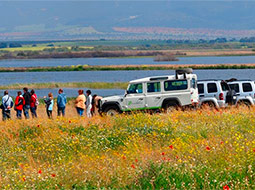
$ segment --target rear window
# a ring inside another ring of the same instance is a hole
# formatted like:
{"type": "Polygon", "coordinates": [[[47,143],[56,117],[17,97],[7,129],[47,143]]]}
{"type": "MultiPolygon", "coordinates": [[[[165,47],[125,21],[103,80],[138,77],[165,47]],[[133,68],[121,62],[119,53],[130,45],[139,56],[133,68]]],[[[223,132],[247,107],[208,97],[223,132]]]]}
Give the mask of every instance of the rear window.
{"type": "Polygon", "coordinates": [[[252,91],[252,87],[250,83],[244,83],[242,84],[243,90],[243,92],[251,92],[252,91]]]}
{"type": "Polygon", "coordinates": [[[184,90],[188,88],[188,84],[187,80],[176,80],[172,81],[165,81],[164,84],[164,90],[167,91],[182,90],[184,90]]]}
{"type": "Polygon", "coordinates": [[[217,92],[217,87],[216,83],[208,83],[207,85],[208,93],[213,93],[217,92]]]}
{"type": "Polygon", "coordinates": [[[198,87],[198,92],[199,94],[203,94],[204,92],[204,84],[199,84],[197,85],[198,87]]]}
{"type": "Polygon", "coordinates": [[[240,92],[239,85],[240,84],[231,84],[229,85],[231,89],[238,93],[240,92]]]}

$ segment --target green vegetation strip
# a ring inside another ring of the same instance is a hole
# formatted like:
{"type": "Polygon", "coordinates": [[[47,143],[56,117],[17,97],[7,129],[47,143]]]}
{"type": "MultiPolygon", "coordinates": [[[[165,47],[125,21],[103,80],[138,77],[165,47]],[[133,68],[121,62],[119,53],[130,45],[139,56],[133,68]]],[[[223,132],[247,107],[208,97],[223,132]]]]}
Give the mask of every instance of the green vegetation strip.
{"type": "Polygon", "coordinates": [[[215,65],[157,65],[149,65],[131,66],[133,65],[121,66],[116,65],[108,66],[91,66],[83,65],[85,66],[80,65],[76,66],[53,67],[41,67],[13,68],[2,68],[1,67],[0,72],[47,72],[68,71],[105,71],[126,70],[173,70],[183,68],[187,68],[187,67],[195,69],[225,69],[255,69],[255,64],[219,64],[215,65]]]}
{"type": "Polygon", "coordinates": [[[126,89],[128,84],[124,82],[106,83],[108,82],[72,82],[68,83],[39,83],[21,84],[13,84],[4,86],[0,86],[0,89],[21,89],[24,87],[28,87],[29,89],[33,89],[54,88],[82,88],[101,89],[126,89]]]}

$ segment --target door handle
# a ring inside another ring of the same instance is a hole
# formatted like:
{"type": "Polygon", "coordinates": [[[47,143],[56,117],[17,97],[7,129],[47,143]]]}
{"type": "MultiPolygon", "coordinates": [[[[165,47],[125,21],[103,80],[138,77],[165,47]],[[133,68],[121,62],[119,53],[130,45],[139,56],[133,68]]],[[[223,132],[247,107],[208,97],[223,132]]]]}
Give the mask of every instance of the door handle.
{"type": "Polygon", "coordinates": [[[143,100],[143,98],[139,98],[138,100],[143,100]]]}
{"type": "Polygon", "coordinates": [[[156,97],[156,99],[160,99],[160,97],[156,97]]]}
{"type": "Polygon", "coordinates": [[[199,97],[204,97],[204,95],[199,95],[199,97]]]}

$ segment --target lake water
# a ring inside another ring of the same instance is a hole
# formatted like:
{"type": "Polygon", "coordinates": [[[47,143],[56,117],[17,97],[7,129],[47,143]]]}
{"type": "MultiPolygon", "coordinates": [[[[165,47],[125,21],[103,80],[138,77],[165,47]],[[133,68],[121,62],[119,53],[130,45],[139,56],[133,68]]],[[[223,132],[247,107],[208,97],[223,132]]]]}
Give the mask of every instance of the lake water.
{"type": "MultiPolygon", "coordinates": [[[[5,85],[19,83],[34,83],[75,82],[127,82],[135,79],[152,76],[169,75],[175,74],[175,70],[165,70],[145,71],[85,71],[77,72],[73,71],[69,72],[6,72],[0,73],[0,85],[5,85]]],[[[130,64],[136,65],[140,64],[144,65],[149,64],[158,64],[151,58],[115,58],[113,59],[92,58],[88,59],[52,59],[30,60],[0,60],[0,67],[17,67],[46,66],[82,65],[84,64],[93,65],[119,65],[130,64]]],[[[160,62],[166,64],[206,64],[229,63],[255,63],[255,56],[233,56],[231,57],[196,57],[180,58],[180,61],[176,62],[160,62]]],[[[198,79],[228,79],[230,78],[247,79],[255,80],[255,69],[231,70],[195,70],[194,73],[198,75],[198,79]]],[[[118,94],[123,94],[124,90],[112,89],[106,90],[102,89],[100,90],[93,90],[94,92],[103,96],[106,96],[118,94]]],[[[38,95],[41,97],[45,95],[50,91],[57,95],[57,89],[42,89],[38,91],[38,95]]],[[[72,97],[77,95],[77,89],[66,89],[67,96],[72,97]]],[[[16,94],[16,90],[12,91],[12,93],[16,94]]],[[[4,93],[1,90],[0,93],[4,93]]]]}
{"type": "MultiPolygon", "coordinates": [[[[0,73],[0,85],[5,85],[19,83],[44,83],[51,82],[49,83],[60,82],[125,82],[136,79],[145,77],[154,76],[167,75],[171,75],[175,74],[175,70],[150,70],[148,71],[144,70],[139,71],[82,71],[76,72],[78,71],[66,72],[6,72],[0,73]]],[[[194,70],[194,73],[198,75],[198,79],[229,79],[229,78],[248,79],[255,80],[255,69],[237,69],[239,70],[232,69],[227,70],[194,70]]]]}
{"type": "MultiPolygon", "coordinates": [[[[43,83],[66,82],[128,82],[128,81],[140,78],[152,76],[167,75],[171,75],[175,74],[175,70],[165,70],[145,71],[92,71],[70,72],[8,72],[0,73],[0,77],[1,85],[5,85],[19,83],[43,83]]],[[[251,69],[235,70],[229,69],[231,70],[194,70],[194,73],[198,75],[198,79],[227,79],[231,78],[244,79],[248,79],[255,80],[255,69],[251,69]]],[[[92,94],[98,94],[102,96],[107,96],[119,94],[123,94],[125,90],[113,89],[95,89],[92,94]]],[[[53,92],[57,96],[57,89],[41,89],[36,91],[41,98],[49,92],[53,92]]],[[[66,93],[68,97],[76,97],[78,89],[65,89],[66,93]]],[[[16,90],[11,91],[11,95],[16,95],[16,90]]],[[[3,94],[3,91],[0,91],[0,94],[3,94]]]]}
{"type": "Polygon", "coordinates": [[[238,63],[240,64],[255,63],[255,56],[228,56],[224,57],[183,57],[179,58],[179,61],[163,62],[154,62],[153,58],[77,58],[69,59],[71,58],[63,59],[38,59],[16,60],[0,60],[0,67],[39,67],[60,66],[83,65],[139,65],[162,64],[179,64],[183,65],[188,64],[225,64],[238,63]]]}

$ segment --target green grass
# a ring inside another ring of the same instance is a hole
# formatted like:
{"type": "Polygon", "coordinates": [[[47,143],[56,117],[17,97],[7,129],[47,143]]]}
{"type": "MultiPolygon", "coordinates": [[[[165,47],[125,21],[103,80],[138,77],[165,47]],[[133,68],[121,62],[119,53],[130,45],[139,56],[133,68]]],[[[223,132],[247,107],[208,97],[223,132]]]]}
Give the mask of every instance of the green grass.
{"type": "Polygon", "coordinates": [[[121,82],[110,83],[106,82],[70,82],[68,83],[38,83],[20,84],[13,84],[4,86],[0,86],[0,89],[21,89],[25,86],[29,88],[30,89],[34,89],[53,88],[82,88],[101,89],[126,89],[128,84],[129,83],[121,82]]]}
{"type": "Polygon", "coordinates": [[[121,66],[123,67],[115,66],[96,66],[80,65],[76,66],[50,67],[36,67],[16,68],[0,68],[0,72],[47,72],[68,71],[108,71],[135,70],[174,70],[184,68],[188,68],[186,67],[192,68],[196,70],[204,70],[225,69],[255,69],[255,65],[247,65],[243,64],[243,65],[239,64],[233,65],[224,64],[221,64],[217,65],[197,65],[191,66],[179,65],[181,66],[175,65],[174,66],[168,65],[163,66],[151,65],[130,66],[121,66]]]}
{"type": "MultiPolygon", "coordinates": [[[[141,190],[160,189],[225,189],[255,189],[255,122],[254,107],[248,108],[244,107],[215,110],[174,111],[168,114],[147,114],[143,113],[119,115],[115,117],[94,117],[89,119],[84,117],[71,117],[74,111],[67,107],[67,117],[50,120],[44,118],[0,122],[0,172],[0,185],[1,189],[130,189],[137,189],[141,190]]],[[[39,104],[38,110],[45,110],[44,105],[39,104]]]]}

